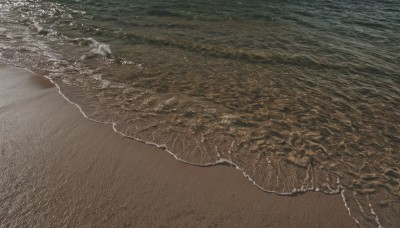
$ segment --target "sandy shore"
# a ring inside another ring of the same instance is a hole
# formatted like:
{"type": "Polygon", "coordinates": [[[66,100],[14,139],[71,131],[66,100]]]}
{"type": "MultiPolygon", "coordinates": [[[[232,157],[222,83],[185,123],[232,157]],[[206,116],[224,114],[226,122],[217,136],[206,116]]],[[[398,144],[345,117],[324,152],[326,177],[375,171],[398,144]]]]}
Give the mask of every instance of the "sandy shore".
{"type": "Polygon", "coordinates": [[[163,150],[131,140],[114,133],[110,125],[103,125],[85,119],[76,107],[65,100],[57,92],[57,88],[43,77],[35,76],[24,70],[0,64],[0,226],[11,227],[152,227],[212,227],[216,226],[231,227],[357,227],[350,217],[339,195],[328,195],[313,192],[291,197],[264,193],[247,180],[239,171],[231,167],[219,166],[204,168],[187,165],[177,161],[173,157],[163,150]]]}

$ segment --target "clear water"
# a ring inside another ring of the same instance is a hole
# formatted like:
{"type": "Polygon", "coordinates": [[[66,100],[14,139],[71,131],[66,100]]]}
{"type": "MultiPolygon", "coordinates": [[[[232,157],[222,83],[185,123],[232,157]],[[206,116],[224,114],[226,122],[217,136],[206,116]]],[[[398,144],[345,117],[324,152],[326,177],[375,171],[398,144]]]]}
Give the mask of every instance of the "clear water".
{"type": "Polygon", "coordinates": [[[192,0],[188,1],[88,0],[3,0],[0,4],[0,61],[29,68],[51,78],[66,96],[81,107],[87,117],[105,123],[113,123],[117,132],[145,142],[164,147],[179,160],[193,164],[206,166],[220,163],[234,165],[263,190],[283,194],[293,194],[311,190],[332,194],[341,193],[352,217],[362,226],[396,226],[400,212],[400,4],[396,1],[262,1],[220,1],[192,0]]]}

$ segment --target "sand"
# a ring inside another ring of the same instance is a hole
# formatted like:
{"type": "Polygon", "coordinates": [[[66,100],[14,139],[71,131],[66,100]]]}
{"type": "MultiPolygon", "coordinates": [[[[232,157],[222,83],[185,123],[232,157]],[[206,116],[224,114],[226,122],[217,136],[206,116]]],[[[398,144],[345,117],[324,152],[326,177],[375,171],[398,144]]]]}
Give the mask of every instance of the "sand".
{"type": "Polygon", "coordinates": [[[229,166],[197,167],[179,162],[164,150],[129,139],[115,133],[110,125],[99,124],[84,118],[77,108],[62,97],[55,86],[45,78],[14,67],[0,65],[0,227],[189,227],[357,227],[349,215],[339,195],[326,195],[315,191],[295,196],[282,196],[263,192],[251,183],[239,170],[229,166]]]}

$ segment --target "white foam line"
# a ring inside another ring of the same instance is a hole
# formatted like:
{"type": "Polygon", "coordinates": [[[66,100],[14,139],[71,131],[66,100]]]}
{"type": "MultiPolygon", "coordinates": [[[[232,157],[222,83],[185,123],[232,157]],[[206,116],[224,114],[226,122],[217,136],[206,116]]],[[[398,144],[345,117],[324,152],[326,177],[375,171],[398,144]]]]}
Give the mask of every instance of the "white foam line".
{"type": "MultiPolygon", "coordinates": [[[[216,165],[221,165],[228,164],[233,166],[237,169],[241,171],[244,176],[252,183],[261,190],[268,193],[273,193],[279,195],[291,196],[300,193],[304,193],[310,191],[321,192],[328,195],[341,194],[344,203],[349,212],[350,217],[354,219],[357,224],[360,225],[357,219],[352,216],[350,212],[350,208],[347,205],[344,195],[344,188],[340,185],[339,178],[337,180],[338,186],[336,190],[331,189],[330,186],[328,186],[331,192],[320,191],[320,189],[314,186],[310,188],[301,188],[297,189],[295,188],[290,192],[279,192],[265,189],[254,181],[243,169],[233,162],[227,159],[222,158],[214,163],[207,163],[202,165],[189,162],[185,160],[178,158],[176,154],[175,154],[166,147],[166,145],[161,145],[151,142],[145,141],[133,136],[127,135],[121,132],[116,129],[116,123],[104,122],[93,119],[87,116],[82,109],[78,104],[72,101],[61,92],[60,86],[56,83],[48,76],[43,76],[52,82],[58,89],[58,93],[66,100],[70,103],[76,106],[85,118],[91,121],[102,124],[111,124],[114,131],[115,132],[123,136],[149,145],[153,145],[158,148],[162,148],[170,154],[177,160],[183,163],[196,166],[203,167],[208,167],[216,165]]],[[[29,69],[25,68],[30,72],[36,74],[29,69]]]]}
{"type": "Polygon", "coordinates": [[[372,215],[373,215],[376,222],[378,226],[378,228],[383,228],[383,227],[380,222],[379,219],[378,215],[376,214],[370,202],[369,204],[370,210],[372,215]]]}
{"type": "Polygon", "coordinates": [[[350,207],[348,205],[344,194],[345,190],[343,188],[340,194],[342,198],[344,205],[348,211],[348,215],[355,221],[357,225],[361,226],[358,220],[353,216],[352,216],[350,207]]]}

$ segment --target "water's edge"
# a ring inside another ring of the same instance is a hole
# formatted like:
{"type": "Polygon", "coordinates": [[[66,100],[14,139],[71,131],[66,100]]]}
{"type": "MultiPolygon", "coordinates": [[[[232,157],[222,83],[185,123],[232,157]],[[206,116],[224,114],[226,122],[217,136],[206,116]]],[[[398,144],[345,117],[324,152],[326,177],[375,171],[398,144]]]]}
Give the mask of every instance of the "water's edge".
{"type": "MultiPolygon", "coordinates": [[[[69,103],[75,106],[80,112],[84,118],[90,121],[100,124],[111,125],[114,132],[122,136],[145,144],[154,146],[158,148],[162,149],[172,155],[176,160],[185,164],[191,165],[199,167],[209,167],[213,166],[222,165],[233,167],[238,170],[255,186],[263,192],[275,194],[281,196],[295,196],[309,192],[319,192],[328,195],[335,195],[340,194],[344,206],[347,210],[350,217],[354,220],[357,225],[361,227],[361,225],[357,219],[353,216],[345,196],[345,189],[340,183],[340,179],[341,178],[337,177],[337,188],[330,192],[322,191],[318,188],[304,188],[296,189],[291,192],[281,192],[268,190],[257,184],[243,169],[233,162],[227,159],[221,159],[214,163],[198,164],[187,161],[177,157],[173,152],[169,150],[166,146],[157,144],[152,142],[145,141],[133,136],[127,135],[119,131],[115,127],[117,123],[113,122],[114,123],[100,121],[89,117],[86,114],[80,106],[69,98],[61,91],[61,87],[53,80],[47,76],[42,76],[51,82],[56,87],[59,94],[69,103]]],[[[379,218],[374,211],[370,204],[370,209],[372,214],[375,215],[375,220],[378,226],[378,227],[382,227],[379,221],[379,218]]],[[[22,68],[37,76],[38,74],[28,68],[22,68]]],[[[20,67],[5,63],[7,65],[15,67],[20,68],[20,67]]],[[[306,179],[309,177],[309,170],[308,168],[306,179]]]]}

